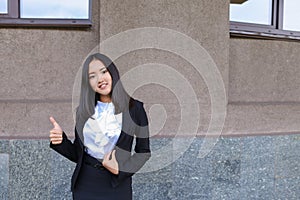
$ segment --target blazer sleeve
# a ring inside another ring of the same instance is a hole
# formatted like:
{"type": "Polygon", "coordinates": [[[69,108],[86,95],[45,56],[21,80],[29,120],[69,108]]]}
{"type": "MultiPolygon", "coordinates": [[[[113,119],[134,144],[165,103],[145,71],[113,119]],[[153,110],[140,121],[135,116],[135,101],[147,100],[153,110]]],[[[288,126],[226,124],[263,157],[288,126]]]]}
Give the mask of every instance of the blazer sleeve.
{"type": "Polygon", "coordinates": [[[62,143],[58,144],[52,144],[52,142],[50,142],[50,148],[51,148],[63,156],[72,161],[76,163],[78,159],[78,153],[76,147],[77,146],[79,145],[79,141],[78,137],[75,136],[75,139],[73,144],[68,138],[64,131],[63,133],[63,138],[62,143]]]}
{"type": "Polygon", "coordinates": [[[151,156],[149,137],[149,134],[148,119],[142,102],[138,102],[138,106],[136,116],[137,126],[135,127],[136,131],[135,130],[136,141],[134,151],[135,151],[133,155],[128,158],[125,162],[119,163],[119,174],[113,176],[113,185],[115,186],[122,181],[136,173],[145,163],[151,156]]]}

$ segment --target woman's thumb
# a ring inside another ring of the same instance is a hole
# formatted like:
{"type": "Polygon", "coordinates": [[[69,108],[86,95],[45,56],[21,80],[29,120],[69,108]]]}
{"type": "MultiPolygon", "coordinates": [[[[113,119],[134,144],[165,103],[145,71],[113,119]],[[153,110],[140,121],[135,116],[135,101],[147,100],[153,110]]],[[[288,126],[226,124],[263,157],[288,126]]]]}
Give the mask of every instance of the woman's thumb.
{"type": "Polygon", "coordinates": [[[55,127],[60,126],[58,124],[53,117],[50,117],[50,121],[53,125],[55,127]]]}

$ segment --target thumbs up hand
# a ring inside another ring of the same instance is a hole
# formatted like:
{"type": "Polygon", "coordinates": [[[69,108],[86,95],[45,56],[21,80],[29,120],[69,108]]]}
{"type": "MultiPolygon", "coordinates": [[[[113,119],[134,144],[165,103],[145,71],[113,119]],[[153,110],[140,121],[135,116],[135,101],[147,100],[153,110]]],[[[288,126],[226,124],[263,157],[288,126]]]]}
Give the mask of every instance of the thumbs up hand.
{"type": "Polygon", "coordinates": [[[50,140],[50,142],[53,144],[61,144],[63,139],[62,135],[63,132],[61,128],[58,123],[57,123],[53,117],[50,117],[50,121],[53,125],[53,129],[50,130],[50,136],[49,134],[50,140]]]}

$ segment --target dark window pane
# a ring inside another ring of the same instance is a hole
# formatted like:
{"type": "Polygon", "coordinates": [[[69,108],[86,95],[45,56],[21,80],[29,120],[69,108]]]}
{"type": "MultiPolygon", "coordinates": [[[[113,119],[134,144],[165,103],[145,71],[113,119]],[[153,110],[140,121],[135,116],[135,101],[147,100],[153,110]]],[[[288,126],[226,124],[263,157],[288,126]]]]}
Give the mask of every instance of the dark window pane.
{"type": "Polygon", "coordinates": [[[251,23],[268,25],[272,25],[272,0],[249,0],[241,4],[230,4],[230,21],[243,22],[251,23]]]}
{"type": "Polygon", "coordinates": [[[283,25],[283,29],[288,30],[296,31],[300,31],[300,1],[298,0],[285,0],[284,3],[284,8],[283,25]]]}
{"type": "Polygon", "coordinates": [[[89,0],[20,0],[20,12],[21,18],[39,18],[60,19],[88,19],[89,17],[89,0]]]}
{"type": "Polygon", "coordinates": [[[0,0],[0,14],[7,14],[8,13],[7,0],[0,0]]]}

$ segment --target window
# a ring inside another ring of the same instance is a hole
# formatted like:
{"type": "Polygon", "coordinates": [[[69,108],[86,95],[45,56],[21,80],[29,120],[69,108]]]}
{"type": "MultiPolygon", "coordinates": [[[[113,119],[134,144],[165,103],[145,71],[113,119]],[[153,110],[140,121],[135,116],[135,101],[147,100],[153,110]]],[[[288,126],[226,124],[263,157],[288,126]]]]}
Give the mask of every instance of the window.
{"type": "Polygon", "coordinates": [[[272,0],[252,0],[245,2],[242,4],[231,4],[230,7],[230,20],[233,21],[241,22],[254,23],[260,24],[271,25],[272,23],[272,0]]]}
{"type": "Polygon", "coordinates": [[[7,14],[8,13],[8,9],[7,0],[0,0],[0,14],[7,14]]]}
{"type": "Polygon", "coordinates": [[[75,0],[77,1],[69,0],[4,0],[0,0],[0,26],[62,26],[79,27],[77,26],[87,27],[91,25],[91,0],[75,0]]]}
{"type": "Polygon", "coordinates": [[[292,39],[300,39],[300,21],[298,20],[300,17],[300,0],[231,0],[230,7],[230,31],[231,35],[236,36],[259,37],[277,38],[292,39]]]}
{"type": "Polygon", "coordinates": [[[300,16],[300,1],[298,0],[285,0],[283,6],[283,29],[285,30],[300,31],[300,20],[299,22],[300,16]]]}

